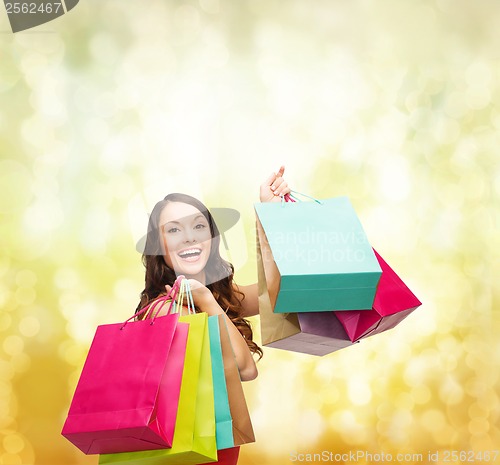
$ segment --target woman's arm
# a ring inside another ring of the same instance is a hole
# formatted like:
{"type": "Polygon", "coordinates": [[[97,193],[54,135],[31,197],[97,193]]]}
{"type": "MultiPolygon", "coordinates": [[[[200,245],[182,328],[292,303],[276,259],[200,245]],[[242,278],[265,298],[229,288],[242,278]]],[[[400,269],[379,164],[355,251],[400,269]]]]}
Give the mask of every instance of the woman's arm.
{"type": "MultiPolygon", "coordinates": [[[[260,185],[260,202],[276,202],[281,201],[281,196],[292,192],[287,183],[283,177],[285,167],[281,166],[277,173],[273,173],[260,185]]],[[[256,282],[255,284],[244,286],[235,286],[235,290],[242,292],[245,296],[242,301],[242,305],[244,310],[243,317],[247,317],[254,316],[259,314],[258,294],[258,287],[256,282]]]]}
{"type": "Polygon", "coordinates": [[[258,287],[257,282],[253,284],[244,286],[235,285],[235,290],[240,292],[244,294],[244,298],[242,300],[243,314],[240,316],[247,317],[254,316],[259,314],[258,291],[258,287]]]}
{"type": "Polygon", "coordinates": [[[245,340],[238,329],[234,325],[231,320],[219,305],[208,288],[204,287],[197,289],[192,288],[193,298],[198,308],[211,316],[214,315],[223,314],[226,321],[229,335],[235,355],[236,361],[242,381],[249,381],[255,379],[258,374],[256,364],[245,340]]]}
{"type": "MultiPolygon", "coordinates": [[[[189,279],[192,294],[195,305],[202,311],[206,313],[210,316],[214,315],[223,314],[226,322],[230,339],[235,355],[236,360],[240,375],[241,381],[249,381],[255,379],[258,374],[256,364],[245,340],[239,331],[235,326],[227,315],[219,305],[210,290],[198,281],[193,279],[189,279]]],[[[171,287],[167,286],[167,292],[171,287]]]]}

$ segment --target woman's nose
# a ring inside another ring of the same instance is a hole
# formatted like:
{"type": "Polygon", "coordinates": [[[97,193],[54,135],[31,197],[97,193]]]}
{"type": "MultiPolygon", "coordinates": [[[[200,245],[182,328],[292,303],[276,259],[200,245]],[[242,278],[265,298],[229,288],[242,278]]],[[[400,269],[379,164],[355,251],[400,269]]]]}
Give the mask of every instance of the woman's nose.
{"type": "Polygon", "coordinates": [[[184,242],[194,242],[196,239],[194,232],[188,228],[185,230],[184,237],[184,242]]]}

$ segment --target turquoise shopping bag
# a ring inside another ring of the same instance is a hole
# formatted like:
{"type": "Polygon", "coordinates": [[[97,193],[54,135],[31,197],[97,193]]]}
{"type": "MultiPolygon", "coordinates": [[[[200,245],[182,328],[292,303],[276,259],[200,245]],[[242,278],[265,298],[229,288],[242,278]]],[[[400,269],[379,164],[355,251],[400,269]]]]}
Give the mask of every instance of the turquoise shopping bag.
{"type": "Polygon", "coordinates": [[[265,277],[274,313],[287,313],[341,310],[371,310],[381,273],[381,269],[360,222],[348,198],[340,197],[318,201],[270,203],[261,203],[255,204],[258,228],[262,228],[270,247],[263,248],[260,243],[265,277]]]}
{"type": "Polygon", "coordinates": [[[219,319],[220,315],[215,315],[208,318],[208,324],[210,340],[210,350],[212,366],[212,372],[214,391],[214,399],[217,449],[219,450],[234,447],[233,426],[229,403],[228,393],[225,376],[220,334],[219,325],[219,319]]]}

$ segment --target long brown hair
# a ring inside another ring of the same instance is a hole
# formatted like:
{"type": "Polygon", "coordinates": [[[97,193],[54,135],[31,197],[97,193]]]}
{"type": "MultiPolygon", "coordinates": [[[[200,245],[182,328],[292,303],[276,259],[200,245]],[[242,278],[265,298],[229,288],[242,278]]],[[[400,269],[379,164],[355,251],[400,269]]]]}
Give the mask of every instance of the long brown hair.
{"type": "Polygon", "coordinates": [[[160,236],[161,232],[160,217],[162,211],[169,202],[182,202],[195,207],[204,215],[209,225],[212,239],[211,249],[205,269],[206,282],[215,299],[228,316],[244,338],[251,352],[258,355],[260,360],[264,352],[253,340],[253,333],[250,323],[240,315],[243,311],[242,302],[244,298],[243,293],[235,289],[233,280],[234,272],[234,266],[222,258],[219,252],[220,234],[212,215],[202,202],[195,198],[186,194],[172,193],[156,204],[149,218],[148,229],[142,260],[145,267],[145,287],[141,294],[140,300],[136,313],[165,292],[165,284],[172,286],[177,276],[174,270],[166,264],[160,236]]]}

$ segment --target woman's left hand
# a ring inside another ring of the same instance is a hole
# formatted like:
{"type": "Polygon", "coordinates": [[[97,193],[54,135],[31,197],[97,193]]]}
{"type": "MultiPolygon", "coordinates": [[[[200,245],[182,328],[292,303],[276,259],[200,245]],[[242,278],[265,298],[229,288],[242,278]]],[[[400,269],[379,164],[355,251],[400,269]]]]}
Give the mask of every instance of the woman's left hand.
{"type": "Polygon", "coordinates": [[[286,182],[283,177],[285,167],[281,166],[277,173],[272,173],[260,187],[260,202],[276,202],[281,201],[281,196],[285,195],[291,192],[291,190],[286,182]]]}

